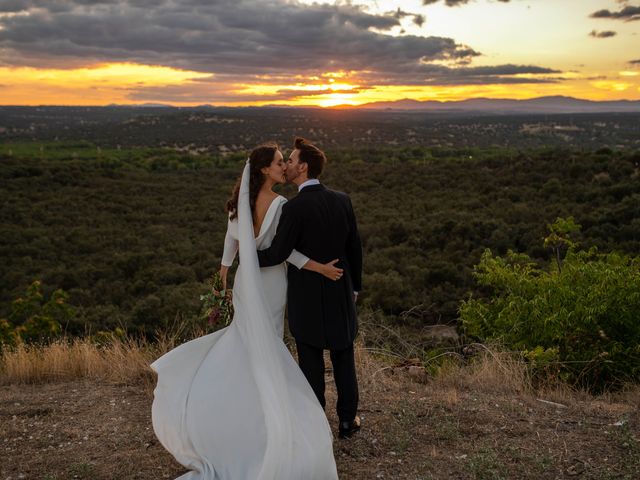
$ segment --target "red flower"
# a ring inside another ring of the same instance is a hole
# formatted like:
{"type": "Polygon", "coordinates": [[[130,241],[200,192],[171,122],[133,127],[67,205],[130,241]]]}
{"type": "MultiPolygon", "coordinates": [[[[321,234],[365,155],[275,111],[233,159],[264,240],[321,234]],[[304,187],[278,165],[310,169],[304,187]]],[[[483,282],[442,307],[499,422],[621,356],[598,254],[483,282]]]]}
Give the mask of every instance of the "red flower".
{"type": "Polygon", "coordinates": [[[212,325],[216,323],[220,318],[220,311],[219,309],[215,309],[211,311],[208,318],[209,318],[209,324],[212,325]]]}

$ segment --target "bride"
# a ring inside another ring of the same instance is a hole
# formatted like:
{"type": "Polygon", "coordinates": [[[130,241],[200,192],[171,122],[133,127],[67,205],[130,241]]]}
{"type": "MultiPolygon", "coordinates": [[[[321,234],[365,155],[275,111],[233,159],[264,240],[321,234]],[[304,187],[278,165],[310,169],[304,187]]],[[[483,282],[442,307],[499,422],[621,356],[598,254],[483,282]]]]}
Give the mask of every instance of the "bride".
{"type": "MultiPolygon", "coordinates": [[[[253,150],[232,198],[228,203],[229,219],[221,270],[225,283],[228,269],[239,250],[241,260],[235,279],[233,292],[234,318],[228,327],[180,345],[151,363],[151,367],[158,375],[152,408],[152,422],[155,433],[162,445],[189,471],[178,480],[333,480],[338,479],[332,446],[332,434],[325,414],[312,389],[282,340],[286,290],[286,264],[259,269],[256,250],[267,248],[274,237],[285,198],[274,193],[271,187],[285,181],[285,164],[276,144],[267,144],[253,150]]],[[[334,280],[343,273],[332,263],[320,264],[294,251],[288,261],[299,267],[313,270],[334,280]]]]}

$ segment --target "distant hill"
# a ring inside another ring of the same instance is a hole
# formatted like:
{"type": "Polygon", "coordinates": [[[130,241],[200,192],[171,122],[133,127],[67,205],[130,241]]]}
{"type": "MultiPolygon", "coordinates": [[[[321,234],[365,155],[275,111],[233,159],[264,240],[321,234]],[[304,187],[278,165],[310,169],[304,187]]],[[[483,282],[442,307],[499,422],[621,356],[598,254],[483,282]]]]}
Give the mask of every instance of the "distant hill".
{"type": "Polygon", "coordinates": [[[377,102],[360,105],[356,107],[350,106],[341,106],[340,108],[375,110],[392,110],[399,111],[450,112],[499,113],[511,114],[516,113],[602,113],[625,112],[640,112],[640,101],[621,100],[617,101],[593,101],[564,96],[548,96],[525,100],[503,99],[477,98],[458,101],[418,101],[410,99],[388,102],[377,102]]]}
{"type": "Polygon", "coordinates": [[[173,105],[160,103],[153,103],[133,104],[135,105],[127,104],[117,104],[113,103],[105,106],[108,108],[175,108],[173,105]]]}

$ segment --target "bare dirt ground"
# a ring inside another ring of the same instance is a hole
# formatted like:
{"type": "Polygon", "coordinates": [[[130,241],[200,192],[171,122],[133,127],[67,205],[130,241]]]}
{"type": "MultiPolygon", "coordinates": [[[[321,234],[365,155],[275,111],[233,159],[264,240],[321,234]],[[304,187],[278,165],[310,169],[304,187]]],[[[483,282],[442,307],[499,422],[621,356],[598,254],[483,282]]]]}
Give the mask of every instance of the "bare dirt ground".
{"type": "MultiPolygon", "coordinates": [[[[565,399],[563,406],[543,402],[536,396],[493,392],[480,388],[446,386],[436,381],[417,383],[402,371],[386,370],[371,381],[362,381],[360,410],[364,429],[351,440],[335,440],[335,455],[341,479],[588,479],[640,479],[640,420],[637,392],[612,399],[565,399]]],[[[155,438],[151,423],[152,386],[144,381],[139,385],[114,384],[92,380],[77,380],[57,383],[0,386],[0,480],[31,479],[53,480],[66,479],[173,479],[186,471],[162,447],[155,438]]],[[[329,421],[336,429],[336,415],[328,408],[329,421]]],[[[329,390],[328,405],[334,405],[335,393],[329,390]]]]}

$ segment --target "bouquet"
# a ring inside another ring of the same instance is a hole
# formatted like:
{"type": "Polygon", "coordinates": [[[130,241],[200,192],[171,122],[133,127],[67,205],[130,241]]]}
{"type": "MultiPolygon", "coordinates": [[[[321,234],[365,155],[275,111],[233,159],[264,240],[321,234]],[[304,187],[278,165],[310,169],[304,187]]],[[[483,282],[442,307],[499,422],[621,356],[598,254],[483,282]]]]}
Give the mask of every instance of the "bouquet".
{"type": "Polygon", "coordinates": [[[207,321],[208,329],[213,330],[226,327],[231,323],[233,316],[232,291],[223,287],[222,279],[218,271],[208,281],[209,290],[206,294],[199,296],[202,303],[202,316],[207,321]]]}

